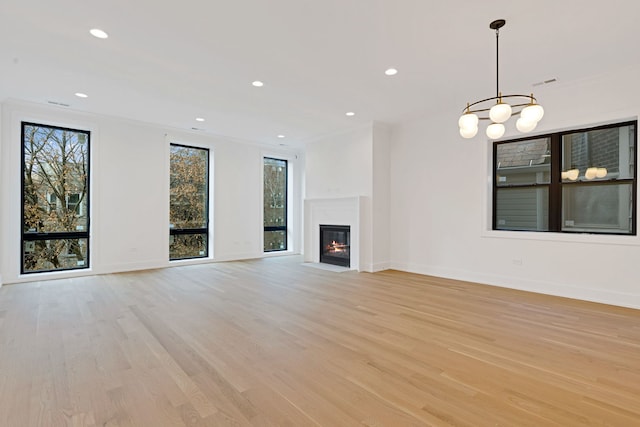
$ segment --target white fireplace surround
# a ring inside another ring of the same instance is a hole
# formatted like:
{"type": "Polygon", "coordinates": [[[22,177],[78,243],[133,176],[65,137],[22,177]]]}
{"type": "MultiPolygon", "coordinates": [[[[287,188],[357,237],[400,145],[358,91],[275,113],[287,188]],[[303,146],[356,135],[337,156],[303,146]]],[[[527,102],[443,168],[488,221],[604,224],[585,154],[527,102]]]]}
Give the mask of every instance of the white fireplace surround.
{"type": "Polygon", "coordinates": [[[350,226],[350,269],[362,271],[362,264],[360,247],[362,233],[360,228],[362,223],[361,219],[363,204],[363,197],[347,197],[343,198],[319,199],[305,199],[304,204],[305,213],[304,226],[304,261],[318,263],[320,258],[320,225],[339,225],[350,226]]]}

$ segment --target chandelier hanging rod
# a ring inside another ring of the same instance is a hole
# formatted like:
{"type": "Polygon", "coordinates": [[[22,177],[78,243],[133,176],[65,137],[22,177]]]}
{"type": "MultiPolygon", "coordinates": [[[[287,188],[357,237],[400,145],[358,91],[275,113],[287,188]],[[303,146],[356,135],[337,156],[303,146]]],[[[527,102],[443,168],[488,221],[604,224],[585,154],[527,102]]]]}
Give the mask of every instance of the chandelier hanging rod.
{"type": "Polygon", "coordinates": [[[495,30],[496,36],[496,97],[499,97],[499,39],[499,29],[503,27],[507,22],[503,19],[499,19],[490,23],[490,28],[495,30]]]}

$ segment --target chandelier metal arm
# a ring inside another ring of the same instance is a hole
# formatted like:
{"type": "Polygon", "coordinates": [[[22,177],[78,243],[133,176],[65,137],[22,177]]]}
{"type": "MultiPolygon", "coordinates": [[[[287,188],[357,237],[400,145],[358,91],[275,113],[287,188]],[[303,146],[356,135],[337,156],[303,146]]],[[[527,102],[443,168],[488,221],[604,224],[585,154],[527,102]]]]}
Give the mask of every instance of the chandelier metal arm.
{"type": "MultiPolygon", "coordinates": [[[[532,95],[514,94],[508,95],[500,95],[480,100],[469,104],[462,110],[463,114],[466,113],[473,113],[489,111],[491,107],[474,109],[472,107],[486,102],[500,99],[517,98],[526,98],[529,102],[518,104],[513,104],[511,108],[523,107],[527,106],[533,103],[537,103],[537,99],[532,95]]],[[[514,114],[518,114],[519,112],[514,112],[514,114]]],[[[482,116],[478,118],[483,119],[482,116]]]]}

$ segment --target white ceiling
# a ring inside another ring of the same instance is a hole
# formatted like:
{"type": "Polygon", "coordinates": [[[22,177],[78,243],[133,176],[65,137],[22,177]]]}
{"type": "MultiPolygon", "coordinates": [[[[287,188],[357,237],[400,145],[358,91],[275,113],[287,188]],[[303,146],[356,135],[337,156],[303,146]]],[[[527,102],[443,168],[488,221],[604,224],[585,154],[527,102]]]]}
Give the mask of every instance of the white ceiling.
{"type": "Polygon", "coordinates": [[[487,27],[492,20],[502,17],[508,21],[500,36],[501,88],[504,92],[529,93],[542,91],[607,71],[640,63],[638,28],[640,4],[637,0],[547,0],[527,1],[505,0],[459,0],[453,1],[399,0],[0,0],[0,100],[15,99],[45,103],[52,101],[68,104],[71,109],[128,118],[182,129],[201,128],[203,132],[265,143],[298,146],[309,140],[374,121],[393,123],[444,109],[462,110],[466,102],[495,95],[495,34],[487,27]],[[90,36],[88,30],[97,27],[109,32],[110,37],[104,41],[90,36]],[[532,83],[557,78],[557,83],[534,88],[532,83]],[[388,78],[383,71],[392,66],[400,72],[388,78]],[[250,82],[263,80],[266,86],[255,89],[250,82]],[[88,99],[75,98],[74,92],[87,92],[88,99]],[[205,123],[195,122],[195,117],[206,117],[205,123]],[[347,111],[357,112],[355,117],[345,117],[347,111]]]}

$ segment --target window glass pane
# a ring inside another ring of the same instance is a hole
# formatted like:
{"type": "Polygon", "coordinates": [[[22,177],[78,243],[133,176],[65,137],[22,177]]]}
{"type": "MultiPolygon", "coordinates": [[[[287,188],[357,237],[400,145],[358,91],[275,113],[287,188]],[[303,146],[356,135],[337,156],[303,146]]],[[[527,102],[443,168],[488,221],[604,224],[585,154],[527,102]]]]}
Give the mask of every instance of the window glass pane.
{"type": "Polygon", "coordinates": [[[209,151],[205,149],[171,144],[170,149],[170,244],[169,252],[171,260],[191,258],[202,258],[208,256],[208,214],[209,192],[208,188],[209,151]]]}
{"type": "Polygon", "coordinates": [[[632,233],[632,185],[628,183],[611,185],[566,185],[563,189],[563,204],[562,231],[606,232],[615,233],[632,233]]]}
{"type": "Polygon", "coordinates": [[[208,150],[181,146],[171,145],[170,162],[170,220],[171,228],[180,229],[206,228],[208,224],[208,150]]]}
{"type": "Polygon", "coordinates": [[[82,238],[80,239],[62,239],[40,240],[23,241],[23,272],[26,273],[65,270],[85,268],[88,266],[87,257],[88,239],[82,238]]]}
{"type": "Polygon", "coordinates": [[[207,257],[207,251],[208,233],[202,233],[200,234],[184,234],[170,235],[170,259],[173,260],[190,258],[207,257]]]}
{"type": "Polygon", "coordinates": [[[635,208],[636,204],[636,159],[637,121],[604,126],[586,130],[559,132],[526,140],[499,142],[494,143],[495,170],[494,205],[493,217],[494,229],[566,232],[636,234],[635,208]]]}
{"type": "Polygon", "coordinates": [[[549,194],[548,187],[544,186],[539,187],[515,188],[498,188],[496,196],[496,229],[501,230],[513,230],[548,231],[548,204],[549,194]]]}
{"type": "Polygon", "coordinates": [[[23,167],[23,182],[24,186],[23,203],[23,233],[39,233],[87,231],[88,225],[87,205],[88,197],[88,134],[84,132],[29,124],[23,124],[23,131],[23,167]]]}
{"type": "Polygon", "coordinates": [[[270,158],[264,158],[263,183],[264,181],[263,196],[264,243],[264,251],[278,251],[287,249],[287,168],[288,164],[286,160],[270,158]]]}
{"type": "Polygon", "coordinates": [[[271,251],[286,250],[286,231],[282,230],[276,231],[264,231],[264,251],[271,251]]]}
{"type": "Polygon", "coordinates": [[[520,184],[550,183],[550,163],[551,161],[550,142],[549,138],[536,139],[502,144],[497,145],[496,160],[496,184],[499,186],[506,186],[520,184]]]}
{"type": "Polygon", "coordinates": [[[89,212],[88,208],[89,192],[89,132],[22,122],[22,189],[22,258],[21,273],[28,273],[88,268],[89,212]]]}
{"type": "Polygon", "coordinates": [[[563,146],[562,177],[564,182],[580,180],[579,181],[621,179],[633,179],[634,175],[635,143],[635,125],[593,130],[568,134],[562,137],[563,146]]]}
{"type": "Polygon", "coordinates": [[[283,160],[267,158],[265,158],[264,163],[264,226],[286,226],[286,188],[287,162],[283,160]]]}

